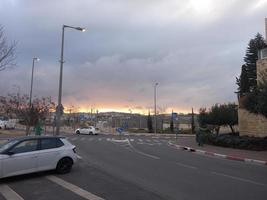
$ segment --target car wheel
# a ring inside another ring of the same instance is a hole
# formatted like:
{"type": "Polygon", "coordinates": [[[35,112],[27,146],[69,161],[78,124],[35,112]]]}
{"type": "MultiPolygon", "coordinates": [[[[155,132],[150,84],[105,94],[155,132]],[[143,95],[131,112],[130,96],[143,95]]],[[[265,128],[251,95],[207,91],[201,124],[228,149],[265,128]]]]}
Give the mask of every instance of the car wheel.
{"type": "Polygon", "coordinates": [[[77,129],[76,134],[80,134],[80,131],[78,130],[77,129]]]}
{"type": "Polygon", "coordinates": [[[89,135],[93,135],[93,132],[89,132],[89,135]]]}
{"type": "Polygon", "coordinates": [[[73,162],[71,158],[62,158],[58,163],[56,169],[57,173],[62,174],[64,174],[70,172],[73,164],[73,162]]]}

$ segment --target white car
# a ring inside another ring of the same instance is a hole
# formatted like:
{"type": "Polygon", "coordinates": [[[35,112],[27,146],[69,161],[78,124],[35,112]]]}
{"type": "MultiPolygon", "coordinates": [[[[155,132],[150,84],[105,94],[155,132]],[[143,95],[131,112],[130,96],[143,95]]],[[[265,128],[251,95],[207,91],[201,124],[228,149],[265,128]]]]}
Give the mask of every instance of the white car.
{"type": "Polygon", "coordinates": [[[95,126],[86,126],[76,129],[75,133],[78,134],[84,134],[95,135],[99,134],[99,129],[94,127],[95,126]]]}
{"type": "Polygon", "coordinates": [[[16,124],[15,120],[11,120],[9,119],[8,121],[8,118],[5,118],[1,117],[0,120],[0,129],[15,129],[15,124],[16,124]]]}
{"type": "Polygon", "coordinates": [[[0,178],[36,172],[40,171],[53,170],[55,169],[57,172],[62,174],[67,173],[71,170],[72,166],[77,160],[78,156],[75,150],[75,146],[68,142],[64,137],[44,136],[30,136],[24,137],[16,138],[9,140],[0,146],[0,178]]]}

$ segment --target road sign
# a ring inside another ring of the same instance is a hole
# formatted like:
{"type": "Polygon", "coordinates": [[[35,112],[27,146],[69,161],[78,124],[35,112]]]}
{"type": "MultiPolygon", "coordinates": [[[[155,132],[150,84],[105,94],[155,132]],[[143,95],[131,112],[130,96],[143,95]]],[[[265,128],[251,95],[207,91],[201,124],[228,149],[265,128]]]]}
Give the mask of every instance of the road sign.
{"type": "Polygon", "coordinates": [[[172,119],[176,119],[177,117],[177,113],[172,113],[172,119]]]}
{"type": "Polygon", "coordinates": [[[119,134],[123,134],[122,133],[124,129],[120,127],[121,128],[117,128],[116,130],[119,134]]]}

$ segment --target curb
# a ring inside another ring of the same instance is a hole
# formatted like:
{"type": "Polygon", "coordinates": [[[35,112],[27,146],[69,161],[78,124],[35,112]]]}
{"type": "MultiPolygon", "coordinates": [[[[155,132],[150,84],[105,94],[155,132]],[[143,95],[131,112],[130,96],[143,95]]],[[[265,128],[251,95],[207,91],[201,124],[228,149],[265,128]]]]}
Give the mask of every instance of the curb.
{"type": "Polygon", "coordinates": [[[267,166],[267,161],[265,161],[253,159],[239,157],[228,155],[221,154],[208,151],[206,151],[198,149],[190,148],[192,147],[183,146],[171,143],[170,141],[169,144],[169,145],[175,147],[176,149],[183,150],[191,152],[194,152],[199,154],[203,154],[211,156],[218,157],[230,160],[240,161],[242,162],[258,164],[267,166]]]}

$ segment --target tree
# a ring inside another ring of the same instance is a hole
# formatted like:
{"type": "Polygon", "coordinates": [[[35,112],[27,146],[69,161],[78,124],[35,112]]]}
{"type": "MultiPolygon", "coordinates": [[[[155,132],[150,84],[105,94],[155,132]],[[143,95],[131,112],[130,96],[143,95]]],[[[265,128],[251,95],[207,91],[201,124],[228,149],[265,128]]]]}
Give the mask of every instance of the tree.
{"type": "Polygon", "coordinates": [[[244,107],[249,111],[256,114],[261,114],[267,118],[267,77],[267,73],[264,73],[260,75],[263,77],[256,90],[248,94],[244,100],[244,107]]]}
{"type": "Polygon", "coordinates": [[[194,116],[194,112],[192,107],[191,121],[191,130],[193,135],[195,132],[195,127],[194,116]]]}
{"type": "Polygon", "coordinates": [[[173,115],[172,113],[170,124],[170,130],[172,134],[174,131],[174,126],[173,115]]]}
{"type": "Polygon", "coordinates": [[[26,135],[28,135],[31,126],[35,126],[36,125],[42,121],[45,121],[50,112],[55,110],[55,105],[52,101],[50,97],[37,98],[33,100],[32,104],[33,105],[29,106],[29,99],[28,95],[23,95],[21,96],[19,95],[10,94],[6,97],[1,97],[0,100],[0,109],[8,116],[17,117],[25,126],[26,124],[26,135]]]}
{"type": "Polygon", "coordinates": [[[6,69],[7,67],[14,66],[15,64],[15,58],[16,42],[14,42],[10,44],[8,44],[7,40],[4,34],[4,31],[2,26],[0,26],[0,71],[2,71],[6,69]]]}
{"type": "Polygon", "coordinates": [[[147,125],[148,131],[149,133],[153,133],[153,130],[152,119],[150,114],[150,110],[147,118],[147,125]]]}
{"type": "MultiPolygon", "coordinates": [[[[247,48],[245,57],[244,58],[246,73],[248,79],[249,89],[250,92],[254,91],[257,87],[257,80],[256,63],[258,59],[258,52],[259,50],[264,48],[267,46],[265,43],[264,39],[261,34],[257,33],[254,39],[251,39],[249,43],[247,48]]],[[[241,78],[241,82],[243,81],[241,78]]]]}
{"type": "Polygon", "coordinates": [[[212,125],[216,126],[215,130],[217,136],[219,133],[221,125],[222,126],[229,126],[233,134],[234,132],[233,126],[237,124],[238,124],[238,116],[237,105],[233,103],[230,103],[226,104],[220,104],[222,105],[216,104],[209,109],[209,111],[206,110],[206,108],[201,108],[199,112],[199,120],[200,126],[211,125],[212,125]]]}
{"type": "Polygon", "coordinates": [[[236,84],[238,85],[238,89],[237,93],[239,94],[239,97],[243,96],[243,95],[248,93],[250,91],[249,87],[249,83],[248,74],[246,69],[246,65],[242,65],[241,72],[241,74],[239,78],[236,77],[236,84]]]}

